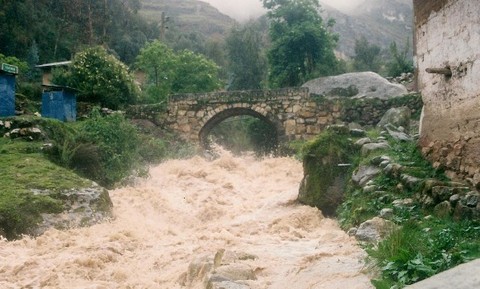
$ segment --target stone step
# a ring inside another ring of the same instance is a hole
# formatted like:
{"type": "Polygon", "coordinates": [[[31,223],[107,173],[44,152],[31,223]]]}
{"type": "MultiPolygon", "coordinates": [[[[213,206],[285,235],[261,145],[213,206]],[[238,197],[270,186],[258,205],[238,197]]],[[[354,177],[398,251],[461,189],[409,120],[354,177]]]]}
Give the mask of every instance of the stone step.
{"type": "Polygon", "coordinates": [[[424,280],[409,286],[405,287],[405,289],[476,289],[480,288],[480,259],[463,264],[451,269],[424,280]]]}

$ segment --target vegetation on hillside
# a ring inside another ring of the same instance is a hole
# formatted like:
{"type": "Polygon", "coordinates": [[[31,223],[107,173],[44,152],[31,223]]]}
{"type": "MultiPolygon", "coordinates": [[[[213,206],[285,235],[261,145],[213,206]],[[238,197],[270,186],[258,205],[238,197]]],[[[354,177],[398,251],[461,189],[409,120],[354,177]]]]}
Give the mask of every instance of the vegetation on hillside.
{"type": "Polygon", "coordinates": [[[9,56],[15,56],[21,59],[26,59],[30,57],[29,53],[36,53],[31,48],[36,45],[39,63],[44,63],[70,59],[72,55],[86,47],[97,45],[104,45],[115,51],[119,58],[126,63],[132,63],[139,50],[147,40],[158,37],[158,28],[155,23],[149,24],[138,14],[141,4],[139,0],[120,0],[98,1],[68,0],[23,0],[9,1],[0,1],[0,52],[9,56]]]}
{"type": "Polygon", "coordinates": [[[261,32],[267,30],[267,23],[258,21],[253,21],[241,26],[234,26],[231,30],[226,39],[226,50],[229,61],[228,65],[229,77],[228,90],[262,89],[266,84],[266,68],[267,60],[264,52],[267,45],[265,37],[261,32]]]}

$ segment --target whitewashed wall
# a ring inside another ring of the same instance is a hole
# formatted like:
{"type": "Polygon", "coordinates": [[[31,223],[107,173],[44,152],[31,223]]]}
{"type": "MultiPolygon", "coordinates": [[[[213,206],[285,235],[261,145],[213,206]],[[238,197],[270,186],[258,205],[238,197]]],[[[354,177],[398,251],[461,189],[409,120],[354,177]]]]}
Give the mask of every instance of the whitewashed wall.
{"type": "Polygon", "coordinates": [[[418,84],[423,96],[424,110],[421,126],[421,144],[424,148],[424,153],[432,159],[436,165],[445,167],[463,178],[476,176],[480,183],[480,0],[450,0],[438,11],[432,11],[426,19],[416,19],[416,58],[418,69],[418,84]],[[444,75],[427,73],[426,68],[450,68],[453,76],[449,77],[444,75]]]}

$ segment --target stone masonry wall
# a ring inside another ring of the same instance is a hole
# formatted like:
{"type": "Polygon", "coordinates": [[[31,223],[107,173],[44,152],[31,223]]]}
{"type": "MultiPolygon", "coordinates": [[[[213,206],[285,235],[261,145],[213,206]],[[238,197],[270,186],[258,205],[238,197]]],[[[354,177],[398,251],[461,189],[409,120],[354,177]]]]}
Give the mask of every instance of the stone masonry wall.
{"type": "Polygon", "coordinates": [[[262,117],[276,127],[281,140],[308,139],[316,135],[326,126],[340,117],[340,108],[333,105],[319,108],[313,99],[309,98],[308,89],[302,88],[290,88],[277,90],[225,92],[206,94],[198,94],[173,96],[170,100],[167,123],[170,128],[178,132],[187,139],[193,141],[198,141],[200,132],[204,126],[218,115],[223,117],[217,121],[242,113],[247,110],[251,111],[252,115],[262,117]]]}
{"type": "Polygon", "coordinates": [[[418,84],[423,96],[424,108],[420,131],[420,138],[424,153],[436,166],[445,168],[451,177],[475,179],[475,185],[480,183],[480,70],[480,11],[477,0],[444,0],[440,1],[415,1],[416,17],[416,57],[418,69],[418,84]],[[425,70],[435,68],[450,69],[451,75],[429,73],[425,70]],[[430,2],[437,2],[442,5],[430,10],[426,9],[430,2]],[[418,11],[430,11],[425,21],[426,16],[418,11]]]}

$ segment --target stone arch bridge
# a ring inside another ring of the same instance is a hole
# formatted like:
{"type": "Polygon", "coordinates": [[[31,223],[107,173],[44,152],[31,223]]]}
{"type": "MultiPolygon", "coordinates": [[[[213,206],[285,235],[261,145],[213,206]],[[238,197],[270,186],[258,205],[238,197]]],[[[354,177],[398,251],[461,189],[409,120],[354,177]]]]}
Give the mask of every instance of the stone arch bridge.
{"type": "Polygon", "coordinates": [[[279,142],[300,139],[309,139],[321,132],[324,127],[334,122],[340,115],[340,107],[337,103],[324,106],[320,105],[311,97],[307,88],[287,88],[289,89],[219,92],[204,94],[188,94],[171,96],[168,107],[168,114],[165,124],[185,139],[198,142],[203,145],[207,143],[207,138],[211,130],[221,122],[233,116],[248,115],[264,121],[270,125],[275,131],[279,142]]]}
{"type": "Polygon", "coordinates": [[[287,88],[275,90],[258,90],[175,95],[171,96],[167,107],[160,104],[133,106],[127,110],[127,117],[134,119],[146,119],[161,127],[176,131],[183,139],[205,145],[210,131],[221,122],[233,116],[249,115],[262,120],[269,124],[276,133],[278,143],[293,140],[308,140],[318,135],[326,126],[340,122],[354,122],[364,125],[376,125],[385,112],[392,107],[409,106],[413,113],[420,111],[423,105],[420,94],[408,95],[386,99],[368,99],[334,98],[315,95],[310,95],[308,88],[287,88]]]}

